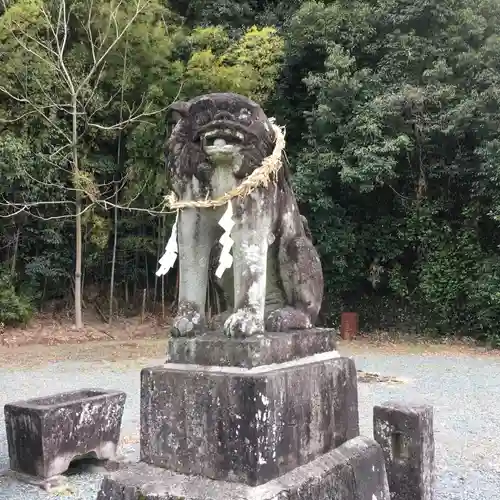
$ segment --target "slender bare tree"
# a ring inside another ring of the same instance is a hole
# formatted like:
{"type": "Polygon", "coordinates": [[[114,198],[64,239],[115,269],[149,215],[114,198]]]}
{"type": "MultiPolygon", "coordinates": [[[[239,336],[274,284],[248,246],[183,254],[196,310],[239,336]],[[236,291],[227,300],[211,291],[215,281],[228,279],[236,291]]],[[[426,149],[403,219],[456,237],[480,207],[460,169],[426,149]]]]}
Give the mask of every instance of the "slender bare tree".
{"type": "MultiPolygon", "coordinates": [[[[92,0],[86,2],[86,20],[79,20],[87,38],[86,43],[90,49],[91,63],[82,71],[81,66],[77,68],[68,58],[71,23],[74,19],[71,2],[67,0],[58,0],[53,10],[41,8],[45,29],[34,35],[13,20],[12,36],[24,51],[50,68],[57,79],[57,85],[63,89],[60,97],[65,102],[59,102],[42,89],[43,102],[39,102],[26,88],[26,92],[17,94],[0,85],[1,93],[26,108],[23,117],[29,114],[36,114],[62,139],[62,146],[50,156],[62,155],[69,165],[72,182],[73,199],[63,203],[74,205],[75,231],[74,311],[76,328],[82,328],[82,215],[96,205],[115,209],[115,227],[118,208],[134,210],[131,206],[119,207],[116,182],[112,182],[115,189],[110,197],[101,199],[99,188],[81,167],[83,156],[81,130],[85,128],[93,128],[103,131],[120,131],[134,123],[141,122],[166,111],[168,106],[158,109],[143,98],[138,105],[124,109],[123,90],[121,103],[120,118],[117,123],[110,125],[94,122],[97,113],[102,113],[110,106],[116,94],[98,107],[94,106],[91,114],[87,111],[101,81],[108,57],[118,48],[121,41],[125,41],[131,27],[151,4],[151,0],[109,1],[109,9],[104,22],[100,16],[98,24],[94,21],[103,13],[98,13],[92,0]],[[67,129],[52,117],[58,112],[69,116],[67,129]]],[[[23,203],[6,202],[15,210],[12,215],[26,210],[33,216],[32,207],[53,203],[49,202],[23,203]]],[[[161,214],[161,210],[139,209],[142,211],[161,214]]],[[[124,73],[126,70],[126,58],[124,54],[124,73]]],[[[15,117],[12,121],[17,121],[21,117],[15,117]]]]}

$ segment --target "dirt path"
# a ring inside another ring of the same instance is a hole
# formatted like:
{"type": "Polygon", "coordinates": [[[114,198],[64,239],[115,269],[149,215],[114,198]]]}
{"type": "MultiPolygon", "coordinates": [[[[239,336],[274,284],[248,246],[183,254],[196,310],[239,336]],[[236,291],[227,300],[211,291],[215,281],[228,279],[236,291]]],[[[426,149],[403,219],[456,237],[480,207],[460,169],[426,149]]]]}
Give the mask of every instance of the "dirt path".
{"type": "MultiPolygon", "coordinates": [[[[0,367],[27,368],[35,367],[62,361],[80,361],[85,362],[102,360],[110,363],[117,362],[123,363],[129,361],[134,363],[151,358],[162,358],[166,350],[166,336],[162,338],[112,341],[95,341],[78,344],[36,345],[27,345],[16,347],[10,347],[0,346],[0,367]]],[[[370,341],[366,339],[359,339],[351,342],[339,341],[338,348],[340,352],[344,351],[350,355],[376,354],[401,355],[406,354],[456,356],[500,358],[500,351],[492,351],[481,348],[459,344],[446,345],[441,344],[380,341],[370,341]]]]}
{"type": "Polygon", "coordinates": [[[134,361],[164,356],[166,348],[166,339],[141,339],[136,341],[96,341],[79,344],[62,344],[50,346],[46,345],[30,345],[15,347],[0,347],[0,367],[29,368],[41,366],[60,361],[80,361],[84,362],[93,361],[119,362],[134,361]]]}

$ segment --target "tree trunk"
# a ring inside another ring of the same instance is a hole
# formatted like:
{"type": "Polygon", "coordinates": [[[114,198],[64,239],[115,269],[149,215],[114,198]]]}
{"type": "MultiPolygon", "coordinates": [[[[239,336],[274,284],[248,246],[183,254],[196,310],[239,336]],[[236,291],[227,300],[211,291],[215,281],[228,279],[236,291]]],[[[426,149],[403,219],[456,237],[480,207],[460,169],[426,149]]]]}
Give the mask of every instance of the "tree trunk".
{"type": "MultiPolygon", "coordinates": [[[[139,250],[136,246],[135,250],[134,265],[134,278],[132,296],[132,302],[134,307],[136,306],[137,302],[138,281],[139,279],[139,269],[140,261],[139,254],[139,250]]],[[[142,239],[142,229],[141,227],[140,236],[142,239]]]]}
{"type": "MultiPolygon", "coordinates": [[[[161,276],[161,304],[162,318],[164,321],[165,317],[165,275],[161,276]]],[[[165,241],[165,236],[166,220],[164,215],[162,218],[162,241],[165,241]]]]}
{"type": "Polygon", "coordinates": [[[142,303],[141,310],[141,324],[143,324],[145,319],[146,306],[147,290],[148,289],[143,289],[142,303]]]}
{"type": "Polygon", "coordinates": [[[114,287],[115,278],[116,256],[117,247],[118,227],[118,182],[115,182],[115,194],[114,201],[115,199],[114,216],[114,238],[112,256],[112,264],[110,284],[109,299],[109,310],[108,323],[111,324],[113,316],[114,287]]]}
{"type": "Polygon", "coordinates": [[[16,271],[17,261],[18,250],[19,246],[20,234],[20,228],[16,228],[16,233],[14,239],[14,248],[11,266],[11,276],[14,277],[16,271]]]}
{"type": "MultiPolygon", "coordinates": [[[[75,208],[76,212],[75,219],[76,222],[75,227],[75,291],[75,325],[77,329],[83,328],[82,309],[82,286],[81,282],[82,274],[82,199],[81,192],[78,188],[78,183],[75,182],[76,191],[75,192],[75,208]]],[[[76,95],[73,94],[72,99],[72,148],[73,170],[74,181],[77,181],[79,173],[77,142],[78,138],[77,121],[77,102],[76,95]]]]}
{"type": "MultiPolygon", "coordinates": [[[[112,324],[113,312],[114,290],[115,274],[118,231],[118,194],[119,182],[115,180],[115,192],[114,201],[115,205],[114,210],[114,238],[112,256],[112,265],[109,296],[109,316],[108,323],[112,324]]],[[[126,67],[128,43],[126,43],[124,57],[124,61],[122,79],[121,90],[120,113],[120,123],[123,119],[124,89],[125,85],[126,67]]],[[[122,142],[123,134],[121,129],[118,136],[117,155],[117,165],[121,172],[122,164],[122,142]]]]}
{"type": "MultiPolygon", "coordinates": [[[[162,235],[161,228],[161,219],[158,219],[156,224],[157,232],[157,246],[156,261],[155,265],[158,266],[159,258],[160,260],[161,250],[162,235]]],[[[158,281],[158,277],[155,272],[154,283],[154,293],[153,297],[154,311],[156,315],[157,309],[157,297],[158,281]]]]}

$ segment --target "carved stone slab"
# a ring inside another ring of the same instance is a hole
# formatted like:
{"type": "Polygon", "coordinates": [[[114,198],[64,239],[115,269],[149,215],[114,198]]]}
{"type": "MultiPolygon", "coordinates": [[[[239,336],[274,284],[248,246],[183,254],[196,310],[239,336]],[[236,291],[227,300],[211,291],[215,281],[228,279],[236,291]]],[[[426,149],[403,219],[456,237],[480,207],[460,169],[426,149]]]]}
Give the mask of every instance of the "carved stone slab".
{"type": "Polygon", "coordinates": [[[434,469],[435,449],[433,427],[433,407],[428,405],[420,405],[392,402],[388,402],[375,406],[373,412],[374,434],[375,440],[381,445],[385,459],[392,500],[432,500],[434,487],[434,469]]]}
{"type": "Polygon", "coordinates": [[[200,477],[182,475],[141,463],[136,464],[104,478],[96,500],[142,500],[146,499],[165,500],[347,500],[390,500],[383,455],[379,445],[371,439],[358,437],[348,441],[340,447],[268,483],[254,487],[221,481],[215,481],[200,477]]]}
{"type": "Polygon", "coordinates": [[[68,392],[8,404],[4,407],[10,466],[14,471],[42,478],[47,478],[61,474],[67,470],[72,460],[86,456],[93,456],[99,459],[110,459],[115,457],[119,439],[126,394],[120,391],[109,391],[98,389],[83,389],[78,391],[68,392]]]}
{"type": "Polygon", "coordinates": [[[259,366],[251,369],[170,363],[163,366],[143,369],[141,375],[141,460],[153,465],[178,472],[243,483],[254,486],[276,478],[359,435],[357,382],[355,365],[351,359],[341,357],[334,351],[275,365],[259,366]]]}
{"type": "Polygon", "coordinates": [[[256,335],[242,339],[226,337],[223,333],[209,333],[193,338],[169,338],[167,348],[167,362],[205,365],[214,366],[234,366],[248,368],[276,363],[281,363],[320,353],[336,350],[336,343],[337,329],[314,328],[306,330],[298,330],[280,333],[267,333],[263,335],[256,335]]]}

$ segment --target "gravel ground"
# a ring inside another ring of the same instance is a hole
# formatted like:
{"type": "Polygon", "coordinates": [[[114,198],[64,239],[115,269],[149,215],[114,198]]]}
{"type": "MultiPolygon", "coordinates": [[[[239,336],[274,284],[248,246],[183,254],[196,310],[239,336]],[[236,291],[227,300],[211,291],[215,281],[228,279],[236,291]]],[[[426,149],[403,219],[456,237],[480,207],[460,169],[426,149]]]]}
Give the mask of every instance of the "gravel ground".
{"type": "MultiPolygon", "coordinates": [[[[363,435],[372,436],[371,414],[373,405],[388,400],[395,400],[433,404],[435,409],[434,423],[436,444],[437,476],[435,500],[497,500],[500,496],[500,441],[497,436],[500,425],[500,356],[483,356],[404,354],[389,354],[374,348],[373,351],[358,352],[354,354],[358,370],[401,378],[405,383],[359,383],[359,390],[361,430],[363,435]]],[[[104,362],[84,362],[68,361],[56,362],[32,368],[0,367],[0,405],[17,400],[85,387],[100,387],[125,390],[128,395],[122,430],[125,453],[136,457],[139,417],[139,372],[142,366],[162,363],[163,359],[135,362],[128,361],[104,362]]],[[[46,499],[52,496],[36,487],[17,483],[8,475],[0,473],[0,500],[31,500],[46,499]]],[[[96,473],[71,476],[69,480],[72,492],[58,497],[82,500],[95,500],[101,477],[96,473]]],[[[3,419],[0,423],[0,472],[9,466],[3,419]]],[[[342,349],[344,355],[353,354],[347,349],[342,349]]]]}

